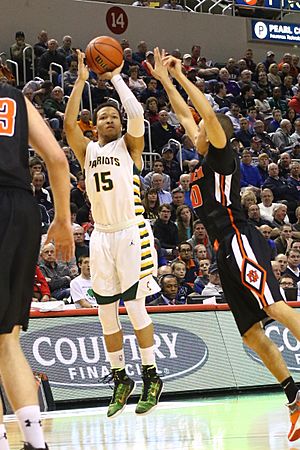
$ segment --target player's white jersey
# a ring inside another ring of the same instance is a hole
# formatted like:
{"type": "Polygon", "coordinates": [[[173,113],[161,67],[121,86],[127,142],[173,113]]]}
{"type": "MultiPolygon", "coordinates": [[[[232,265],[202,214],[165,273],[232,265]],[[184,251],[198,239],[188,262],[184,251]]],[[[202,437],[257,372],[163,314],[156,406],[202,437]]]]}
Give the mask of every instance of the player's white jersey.
{"type": "Polygon", "coordinates": [[[91,203],[92,214],[96,225],[105,229],[114,230],[121,229],[134,221],[144,212],[140,197],[140,180],[138,175],[138,171],[128,151],[123,137],[102,146],[97,142],[90,142],[87,147],[85,161],[85,168],[86,188],[89,199],[91,203]]]}

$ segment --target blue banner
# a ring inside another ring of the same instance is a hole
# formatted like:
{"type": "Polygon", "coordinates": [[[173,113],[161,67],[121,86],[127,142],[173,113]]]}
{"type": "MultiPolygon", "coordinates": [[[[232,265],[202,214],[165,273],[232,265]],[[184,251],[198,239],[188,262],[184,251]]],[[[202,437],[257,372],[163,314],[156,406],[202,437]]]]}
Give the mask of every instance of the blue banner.
{"type": "MultiPolygon", "coordinates": [[[[292,0],[264,0],[264,5],[262,5],[266,8],[277,9],[288,9],[298,11],[300,10],[300,0],[299,2],[295,2],[292,0]]],[[[251,6],[255,7],[257,3],[257,0],[235,0],[235,3],[239,5],[247,6],[251,6]]]]}
{"type": "Polygon", "coordinates": [[[296,44],[300,42],[300,24],[295,24],[276,21],[265,21],[252,19],[251,21],[252,39],[255,40],[275,42],[290,44],[296,44]]]}

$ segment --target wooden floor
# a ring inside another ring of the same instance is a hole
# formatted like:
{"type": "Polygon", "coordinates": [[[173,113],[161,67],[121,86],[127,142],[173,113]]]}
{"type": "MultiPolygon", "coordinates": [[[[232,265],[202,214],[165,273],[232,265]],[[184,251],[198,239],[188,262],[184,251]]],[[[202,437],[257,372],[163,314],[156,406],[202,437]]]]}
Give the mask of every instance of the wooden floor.
{"type": "MultiPolygon", "coordinates": [[[[189,400],[177,402],[162,402],[158,408],[150,415],[143,417],[136,417],[134,413],[134,405],[128,405],[123,414],[114,420],[107,420],[106,415],[106,408],[95,408],[52,412],[43,414],[45,434],[50,450],[162,450],[166,449],[179,450],[187,449],[192,450],[300,450],[300,440],[293,444],[288,442],[287,435],[289,428],[288,412],[284,405],[285,398],[283,394],[272,393],[270,394],[248,395],[189,400]]],[[[21,446],[21,439],[14,416],[6,416],[6,424],[11,450],[19,450],[21,446]]]]}

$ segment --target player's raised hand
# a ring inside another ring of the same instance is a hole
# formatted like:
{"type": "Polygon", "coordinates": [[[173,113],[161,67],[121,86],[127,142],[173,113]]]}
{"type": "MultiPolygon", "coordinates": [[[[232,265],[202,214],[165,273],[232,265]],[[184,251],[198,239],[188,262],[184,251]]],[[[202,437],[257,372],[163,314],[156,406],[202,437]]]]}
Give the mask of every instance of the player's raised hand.
{"type": "Polygon", "coordinates": [[[98,78],[104,80],[111,80],[113,76],[120,74],[122,70],[124,64],[124,60],[121,65],[116,68],[112,71],[106,72],[102,74],[98,74],[98,78]]]}
{"type": "Polygon", "coordinates": [[[165,51],[160,52],[159,48],[157,47],[155,48],[154,49],[154,58],[155,64],[154,69],[150,63],[146,62],[148,68],[152,76],[159,80],[163,82],[169,80],[169,76],[168,71],[166,65],[163,64],[163,59],[165,56],[165,51]]]}
{"type": "Polygon", "coordinates": [[[183,75],[182,72],[182,70],[181,61],[173,56],[169,55],[168,56],[164,56],[162,60],[164,65],[165,66],[166,66],[171,76],[176,79],[183,75]]]}
{"type": "Polygon", "coordinates": [[[88,80],[89,76],[89,72],[88,68],[85,64],[84,60],[85,56],[85,54],[78,49],[75,51],[77,52],[78,62],[78,77],[79,79],[84,81],[88,80]]]}
{"type": "Polygon", "coordinates": [[[64,261],[70,261],[74,255],[74,240],[73,233],[71,225],[67,220],[63,221],[60,221],[55,218],[54,219],[50,226],[48,231],[46,240],[45,245],[52,242],[54,243],[56,251],[56,257],[64,261]]]}

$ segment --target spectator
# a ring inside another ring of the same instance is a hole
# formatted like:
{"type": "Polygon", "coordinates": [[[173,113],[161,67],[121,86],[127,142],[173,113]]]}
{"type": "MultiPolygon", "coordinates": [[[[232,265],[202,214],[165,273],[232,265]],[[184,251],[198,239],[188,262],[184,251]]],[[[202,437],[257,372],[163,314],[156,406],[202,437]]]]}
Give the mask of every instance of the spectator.
{"type": "Polygon", "coordinates": [[[63,55],[66,59],[66,61],[70,61],[70,57],[71,59],[73,53],[72,46],[72,37],[68,35],[67,35],[63,37],[63,41],[62,46],[58,47],[57,52],[63,55]]]}
{"type": "Polygon", "coordinates": [[[265,224],[266,225],[261,225],[259,228],[260,231],[265,238],[270,248],[271,253],[270,258],[270,260],[274,260],[277,254],[277,250],[275,242],[270,238],[272,230],[272,229],[269,225],[265,224]]]}
{"type": "Polygon", "coordinates": [[[50,39],[48,42],[48,48],[40,57],[38,65],[38,75],[45,80],[46,79],[50,79],[50,72],[54,78],[54,82],[57,83],[58,79],[58,76],[60,72],[59,68],[57,66],[53,66],[50,68],[51,63],[55,63],[61,65],[64,71],[67,69],[67,65],[65,56],[57,51],[58,46],[58,42],[54,39],[50,39]]]}
{"type": "Polygon", "coordinates": [[[219,112],[225,113],[226,112],[230,109],[231,105],[231,97],[227,95],[227,90],[225,84],[222,82],[220,82],[216,84],[215,89],[214,101],[218,104],[219,112]]]}
{"type": "Polygon", "coordinates": [[[70,287],[71,275],[67,266],[61,263],[57,263],[55,255],[55,248],[53,244],[47,244],[42,248],[41,255],[41,259],[40,268],[49,286],[51,292],[51,296],[58,300],[62,300],[68,298],[70,294],[70,287]]]}
{"type": "Polygon", "coordinates": [[[141,92],[140,101],[140,102],[145,104],[148,98],[151,97],[159,98],[159,92],[157,88],[157,80],[153,78],[150,77],[148,82],[147,85],[146,89],[141,92]]]}
{"type": "Polygon", "coordinates": [[[209,259],[202,259],[200,260],[199,261],[199,274],[195,280],[194,285],[194,291],[200,294],[201,294],[205,286],[208,284],[209,280],[209,270],[210,264],[211,264],[209,259]]]}
{"type": "Polygon", "coordinates": [[[282,98],[282,94],[281,89],[280,87],[274,87],[272,91],[272,96],[273,97],[269,98],[269,103],[272,109],[279,109],[284,117],[285,113],[286,114],[288,108],[287,101],[282,98]]]}
{"type": "Polygon", "coordinates": [[[178,244],[178,231],[177,227],[174,222],[170,221],[171,213],[171,208],[169,204],[164,204],[164,203],[159,206],[158,210],[158,214],[159,218],[154,222],[153,227],[153,232],[154,236],[158,239],[163,249],[167,249],[172,250],[176,248],[178,244]]]}
{"type": "Polygon", "coordinates": [[[93,133],[94,129],[93,123],[91,120],[91,115],[89,110],[87,109],[82,109],[80,112],[79,117],[79,121],[78,119],[77,123],[83,133],[87,131],[92,131],[93,133]]]}
{"type": "MultiPolygon", "coordinates": [[[[143,73],[143,75],[151,77],[151,73],[149,69],[147,64],[150,64],[150,66],[154,67],[154,55],[153,51],[147,51],[145,56],[145,60],[141,62],[141,69],[143,73]]],[[[145,87],[146,89],[146,84],[145,87]]]]}
{"type": "Polygon", "coordinates": [[[255,106],[259,114],[264,120],[269,119],[272,117],[272,109],[269,102],[267,98],[267,93],[265,90],[261,89],[256,93],[255,99],[254,100],[255,106]]]}
{"type": "Polygon", "coordinates": [[[277,87],[281,86],[282,82],[282,81],[278,73],[278,65],[275,63],[273,63],[269,65],[268,72],[267,76],[268,80],[272,87],[277,87]]]}
{"type": "Polygon", "coordinates": [[[296,198],[294,190],[288,184],[287,180],[282,177],[279,177],[279,169],[278,165],[274,163],[270,163],[268,166],[268,172],[269,176],[263,184],[262,189],[269,188],[273,192],[275,202],[282,200],[295,201],[296,198]]]}
{"type": "Polygon", "coordinates": [[[282,153],[292,149],[293,147],[293,141],[290,136],[292,128],[291,122],[287,119],[283,119],[280,123],[280,127],[277,129],[273,135],[272,139],[274,143],[275,146],[279,149],[280,153],[282,153]]]}
{"type": "Polygon", "coordinates": [[[287,256],[284,254],[279,254],[275,257],[275,261],[279,263],[280,267],[281,274],[282,276],[285,272],[287,267],[287,256]]]}
{"type": "Polygon", "coordinates": [[[42,205],[48,210],[52,209],[53,207],[52,201],[49,193],[43,186],[45,182],[45,176],[43,172],[34,172],[32,176],[32,180],[33,194],[36,199],[37,203],[42,205]]]}
{"type": "Polygon", "coordinates": [[[257,203],[257,198],[254,192],[251,188],[246,188],[242,194],[241,197],[241,205],[245,213],[245,216],[248,217],[248,208],[252,205],[257,203]]]}
{"type": "Polygon", "coordinates": [[[272,133],[276,131],[280,126],[280,125],[282,118],[282,113],[280,109],[274,109],[272,113],[272,116],[273,118],[269,123],[267,127],[267,129],[268,133],[272,133]]]}
{"type": "Polygon", "coordinates": [[[253,224],[253,225],[257,227],[261,227],[263,225],[270,225],[271,223],[261,218],[260,214],[260,210],[258,205],[256,204],[252,205],[248,208],[248,222],[253,224]]]}
{"type": "Polygon", "coordinates": [[[48,35],[47,31],[43,30],[38,34],[38,39],[37,43],[35,43],[33,47],[34,49],[34,54],[36,59],[36,63],[38,66],[39,58],[40,58],[42,54],[46,52],[48,48],[48,35]]]}
{"type": "Polygon", "coordinates": [[[173,189],[172,194],[172,202],[170,203],[171,209],[171,220],[175,222],[176,220],[176,216],[177,208],[180,206],[184,205],[185,193],[186,192],[182,189],[178,187],[178,188],[173,189]]]}
{"type": "Polygon", "coordinates": [[[177,278],[179,286],[178,293],[176,299],[178,304],[186,304],[188,295],[190,295],[193,291],[192,287],[187,283],[185,279],[186,273],[186,264],[182,261],[176,261],[178,262],[173,262],[171,266],[172,272],[177,278]]]}
{"type": "Polygon", "coordinates": [[[50,123],[51,127],[58,133],[57,138],[60,138],[61,134],[60,134],[59,130],[63,128],[63,126],[65,111],[66,106],[64,100],[64,94],[62,88],[58,86],[53,88],[51,93],[51,97],[45,100],[43,106],[45,113],[46,117],[50,119],[50,123]]]}
{"type": "Polygon", "coordinates": [[[262,180],[262,183],[266,182],[265,181],[268,177],[268,172],[269,156],[265,153],[260,153],[258,156],[258,162],[257,166],[256,166],[258,170],[262,180]]]}
{"type": "Polygon", "coordinates": [[[220,82],[224,83],[228,95],[230,95],[234,98],[238,96],[240,93],[240,88],[239,86],[234,80],[230,79],[230,75],[228,70],[226,69],[228,68],[221,68],[219,72],[219,78],[220,82]]]}
{"type": "Polygon", "coordinates": [[[131,66],[129,69],[129,87],[136,96],[138,98],[139,98],[142,91],[147,88],[146,84],[143,79],[138,77],[139,73],[139,67],[137,66],[131,66]]]}
{"type": "Polygon", "coordinates": [[[81,257],[88,257],[89,255],[89,246],[85,244],[85,232],[83,227],[79,225],[78,226],[73,228],[73,232],[75,247],[75,254],[77,265],[79,261],[80,256],[81,257]]]}
{"type": "Polygon", "coordinates": [[[77,184],[76,188],[72,189],[71,194],[71,202],[75,203],[78,208],[79,209],[84,206],[86,199],[86,190],[85,179],[83,174],[80,170],[76,175],[77,180],[77,184]]]}
{"type": "Polygon", "coordinates": [[[176,298],[178,293],[179,284],[176,276],[172,274],[166,274],[161,277],[160,281],[161,291],[161,295],[156,299],[149,303],[148,302],[148,306],[170,305],[174,305],[177,304],[176,298]]]}
{"type": "Polygon", "coordinates": [[[70,95],[78,75],[78,61],[75,59],[70,59],[68,65],[68,70],[64,72],[63,77],[64,86],[64,90],[67,95],[70,95]]]}
{"type": "Polygon", "coordinates": [[[133,57],[139,64],[143,61],[144,61],[146,57],[147,47],[147,43],[144,41],[140,41],[137,46],[137,52],[133,53],[133,57]]]}
{"type": "Polygon", "coordinates": [[[290,224],[285,224],[280,227],[280,234],[274,241],[277,250],[277,254],[286,254],[286,252],[290,249],[292,242],[292,225],[290,224]]]}
{"type": "Polygon", "coordinates": [[[186,241],[192,237],[193,231],[193,215],[192,211],[189,206],[185,205],[184,205],[177,207],[176,216],[176,223],[178,230],[178,235],[179,243],[186,241]]]}
{"type": "Polygon", "coordinates": [[[293,224],[293,231],[300,232],[300,207],[297,207],[295,211],[295,215],[297,220],[296,223],[293,224]]]}
{"type": "Polygon", "coordinates": [[[260,192],[260,188],[262,184],[262,181],[258,168],[252,165],[252,158],[251,154],[249,150],[243,150],[242,154],[241,165],[240,163],[241,169],[241,187],[251,187],[254,192],[260,192]]]}
{"type": "Polygon", "coordinates": [[[255,93],[258,89],[258,86],[256,82],[254,81],[252,81],[252,73],[250,70],[246,69],[244,69],[243,71],[242,69],[240,76],[240,80],[238,83],[241,89],[242,89],[242,87],[246,85],[250,85],[255,93]]]}
{"type": "Polygon", "coordinates": [[[274,52],[270,50],[266,53],[266,57],[264,61],[265,69],[268,71],[270,65],[274,63],[275,61],[275,56],[274,52]]]}
{"type": "Polygon", "coordinates": [[[190,198],[190,184],[189,186],[190,179],[190,175],[188,174],[182,174],[179,180],[180,186],[185,192],[185,198],[184,203],[190,207],[192,210],[192,204],[190,198]]]}
{"type": "Polygon", "coordinates": [[[32,301],[45,302],[49,301],[51,297],[50,290],[47,282],[43,274],[38,266],[36,266],[36,267],[33,290],[33,296],[32,301]]]}
{"type": "Polygon", "coordinates": [[[257,120],[254,125],[254,130],[255,136],[262,140],[262,149],[264,153],[268,153],[272,158],[277,158],[277,156],[279,152],[268,133],[264,130],[264,122],[260,120],[257,120]]]}
{"type": "Polygon", "coordinates": [[[298,250],[294,249],[289,249],[286,254],[287,258],[287,266],[286,270],[284,274],[289,276],[293,279],[295,286],[300,280],[300,272],[299,268],[300,260],[300,253],[298,250]]]}
{"type": "MultiPolygon", "coordinates": [[[[188,137],[187,133],[182,136],[182,159],[183,167],[186,168],[188,167],[188,162],[195,159],[199,160],[199,155],[196,150],[195,145],[194,147],[192,140],[188,137]]],[[[180,155],[178,151],[177,155],[177,159],[179,162],[180,155]]]]}
{"type": "MultiPolygon", "coordinates": [[[[288,105],[290,109],[291,108],[292,108],[297,112],[293,106],[294,105],[290,105],[290,101],[291,101],[292,97],[294,97],[293,89],[292,90],[293,82],[293,77],[289,75],[286,75],[283,80],[283,84],[281,88],[282,90],[282,97],[289,101],[288,105]]],[[[296,95],[295,97],[297,97],[297,93],[296,95]]]]}
{"type": "Polygon", "coordinates": [[[186,264],[186,272],[185,279],[187,283],[193,284],[198,274],[199,266],[195,259],[192,257],[193,253],[193,249],[191,244],[187,242],[183,242],[178,245],[179,257],[173,261],[175,262],[182,261],[186,264]]]}
{"type": "Polygon", "coordinates": [[[164,173],[168,175],[170,177],[171,181],[171,190],[175,189],[178,184],[180,176],[182,172],[179,164],[174,158],[174,152],[170,145],[168,144],[162,148],[162,155],[161,160],[163,164],[164,168],[164,173]]]}
{"type": "Polygon", "coordinates": [[[159,111],[159,121],[152,123],[151,128],[151,134],[152,144],[154,151],[161,153],[163,146],[167,144],[170,139],[178,140],[178,136],[177,136],[175,127],[168,123],[168,112],[164,109],[159,111]]]}
{"type": "Polygon", "coordinates": [[[274,203],[273,204],[274,196],[272,190],[268,188],[264,188],[261,193],[260,197],[261,197],[262,202],[258,204],[258,205],[260,209],[260,213],[262,218],[269,221],[269,222],[273,222],[273,211],[275,207],[278,204],[274,203]]]}
{"type": "Polygon", "coordinates": [[[280,264],[276,261],[271,261],[271,265],[272,269],[274,275],[277,280],[278,281],[279,281],[281,277],[280,264]]]}
{"type": "MultiPolygon", "coordinates": [[[[15,35],[15,43],[12,44],[10,48],[10,55],[12,60],[18,64],[19,75],[20,81],[26,78],[25,80],[32,79],[32,70],[31,72],[32,56],[31,51],[25,51],[25,62],[26,70],[24,75],[23,62],[23,50],[30,45],[25,42],[25,35],[23,31],[17,31],[15,35]]],[[[13,75],[16,76],[15,70],[13,75]]]]}
{"type": "Polygon", "coordinates": [[[152,176],[151,185],[152,188],[156,189],[157,193],[158,193],[159,203],[160,205],[165,204],[170,204],[172,201],[172,197],[170,193],[170,192],[163,190],[163,185],[164,179],[162,174],[158,173],[154,173],[152,176]]]}
{"type": "Polygon", "coordinates": [[[230,119],[233,125],[234,131],[236,134],[239,130],[240,132],[240,108],[237,104],[233,103],[232,102],[230,109],[226,114],[230,119]]]}
{"type": "Polygon", "coordinates": [[[254,101],[254,94],[252,86],[249,84],[244,84],[241,88],[241,92],[239,96],[235,98],[235,100],[236,104],[240,107],[240,111],[243,116],[245,116],[249,110],[250,106],[255,106],[254,101]]]}
{"type": "Polygon", "coordinates": [[[158,102],[157,98],[152,96],[153,97],[148,97],[145,104],[145,114],[144,112],[145,119],[149,121],[151,126],[152,123],[159,121],[158,106],[158,102]]]}
{"type": "Polygon", "coordinates": [[[73,279],[70,283],[70,293],[72,300],[75,305],[75,308],[89,308],[98,306],[95,298],[93,293],[90,272],[90,265],[88,256],[80,256],[78,262],[80,270],[80,275],[73,279]]]}
{"type": "Polygon", "coordinates": [[[203,244],[197,244],[194,248],[193,256],[196,261],[200,264],[200,262],[204,259],[208,259],[210,262],[210,258],[208,256],[208,252],[206,246],[203,244]]]}
{"type": "Polygon", "coordinates": [[[191,244],[193,249],[193,258],[198,257],[196,254],[196,247],[198,244],[202,244],[205,246],[207,253],[205,254],[205,258],[209,258],[210,260],[212,259],[214,254],[212,246],[209,240],[208,235],[206,229],[203,224],[198,218],[193,224],[193,234],[191,238],[187,242],[191,244]]]}
{"type": "Polygon", "coordinates": [[[287,207],[285,204],[277,203],[273,210],[273,218],[272,227],[276,227],[279,228],[287,223],[285,220],[287,216],[287,207]]]}
{"type": "Polygon", "coordinates": [[[241,142],[243,146],[249,148],[251,144],[251,140],[252,140],[254,134],[253,132],[249,130],[249,122],[246,117],[241,117],[240,120],[240,129],[239,131],[235,133],[235,135],[240,142],[241,142]]]}
{"type": "Polygon", "coordinates": [[[144,184],[147,188],[151,186],[152,182],[152,179],[154,174],[158,174],[162,175],[163,179],[163,184],[162,189],[169,192],[170,191],[171,183],[170,176],[164,173],[164,167],[163,163],[161,159],[158,159],[154,161],[152,169],[144,178],[144,184]]]}
{"type": "Polygon", "coordinates": [[[209,271],[209,281],[202,291],[202,295],[205,296],[213,296],[217,295],[218,296],[223,294],[223,292],[219,275],[219,271],[216,263],[215,263],[210,266],[209,271]]]}
{"type": "Polygon", "coordinates": [[[93,108],[97,107],[101,104],[107,101],[108,101],[109,98],[114,96],[114,89],[111,88],[108,84],[106,80],[102,79],[98,76],[96,82],[96,86],[92,85],[91,88],[92,102],[93,108]]]}
{"type": "Polygon", "coordinates": [[[289,153],[285,152],[283,153],[281,153],[278,163],[279,171],[279,176],[284,178],[286,179],[288,178],[290,174],[290,170],[291,158],[289,153]]]}
{"type": "Polygon", "coordinates": [[[149,220],[152,226],[156,219],[158,219],[158,214],[159,200],[157,191],[155,188],[149,187],[145,192],[145,196],[142,202],[143,203],[144,211],[143,216],[144,214],[144,218],[149,220]]]}
{"type": "MultiPolygon", "coordinates": [[[[299,118],[295,120],[294,124],[295,130],[291,135],[291,140],[295,143],[296,143],[300,144],[300,118],[299,118]]],[[[299,92],[300,94],[300,91],[299,92]]]]}

